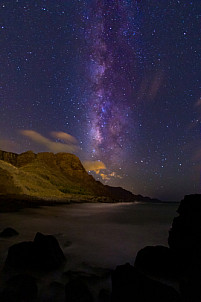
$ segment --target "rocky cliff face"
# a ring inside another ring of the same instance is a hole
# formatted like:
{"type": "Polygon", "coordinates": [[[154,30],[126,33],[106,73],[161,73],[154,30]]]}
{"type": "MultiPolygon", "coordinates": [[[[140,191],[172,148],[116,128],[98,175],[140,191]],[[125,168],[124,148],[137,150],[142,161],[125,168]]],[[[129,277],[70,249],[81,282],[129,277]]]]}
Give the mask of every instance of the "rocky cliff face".
{"type": "Polygon", "coordinates": [[[92,176],[87,173],[78,157],[72,154],[66,153],[59,153],[55,154],[50,152],[45,152],[36,154],[31,151],[28,151],[21,154],[17,154],[9,152],[0,151],[0,194],[24,194],[41,198],[45,197],[66,198],[70,195],[86,196],[105,197],[104,200],[112,201],[126,201],[145,200],[142,196],[133,194],[130,192],[119,187],[117,188],[103,185],[101,182],[95,180],[92,176]]]}
{"type": "Polygon", "coordinates": [[[86,171],[80,161],[78,157],[72,154],[66,153],[59,153],[55,154],[50,152],[44,152],[36,154],[31,151],[28,151],[21,154],[17,154],[9,152],[0,151],[0,159],[11,164],[16,167],[21,168],[27,166],[37,165],[45,167],[45,166],[60,172],[65,175],[72,178],[75,181],[79,179],[86,181],[86,180],[95,181],[86,171]]]}
{"type": "Polygon", "coordinates": [[[13,153],[9,152],[3,151],[0,150],[0,160],[6,161],[7,162],[15,166],[16,166],[18,154],[13,153]]]}
{"type": "Polygon", "coordinates": [[[59,195],[60,197],[65,194],[96,195],[107,195],[103,184],[96,182],[94,178],[88,174],[82,165],[78,157],[72,154],[66,153],[59,153],[57,154],[46,152],[36,154],[30,151],[21,154],[9,153],[11,152],[0,151],[0,159],[5,164],[1,163],[1,184],[0,193],[10,194],[21,192],[25,194],[30,194],[37,195],[41,191],[40,187],[46,190],[48,195],[59,195]],[[8,186],[7,179],[10,179],[10,185],[8,186]],[[15,167],[15,169],[11,169],[11,167],[15,167]],[[15,190],[17,186],[19,190],[15,190]],[[52,190],[56,192],[53,194],[52,190]]]}
{"type": "Polygon", "coordinates": [[[72,154],[68,153],[59,153],[55,154],[50,152],[43,152],[36,154],[31,151],[29,151],[19,154],[3,151],[0,150],[0,160],[6,161],[7,162],[17,167],[22,167],[26,165],[37,161],[38,162],[42,162],[52,167],[58,166],[62,169],[60,170],[67,172],[71,171],[71,172],[76,170],[78,171],[82,171],[86,172],[80,161],[78,157],[72,154]]]}

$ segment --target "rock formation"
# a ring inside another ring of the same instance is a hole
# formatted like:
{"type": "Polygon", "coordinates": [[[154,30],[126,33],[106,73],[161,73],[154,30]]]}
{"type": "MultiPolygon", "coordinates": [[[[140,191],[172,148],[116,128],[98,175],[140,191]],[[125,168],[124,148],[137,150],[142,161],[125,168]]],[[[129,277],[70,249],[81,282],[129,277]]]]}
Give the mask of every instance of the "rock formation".
{"type": "Polygon", "coordinates": [[[194,259],[198,257],[200,260],[200,265],[201,263],[201,204],[201,195],[197,194],[193,195],[189,195],[185,196],[181,202],[177,211],[179,214],[179,216],[174,218],[171,230],[170,229],[169,235],[168,242],[171,249],[178,255],[180,259],[182,258],[186,259],[185,262],[189,259],[194,259]]]}
{"type": "Polygon", "coordinates": [[[72,301],[77,302],[93,302],[93,298],[89,290],[85,284],[80,280],[79,279],[75,279],[68,282],[65,287],[66,302],[72,301]]]}
{"type": "Polygon", "coordinates": [[[0,295],[0,301],[3,302],[20,302],[25,301],[29,302],[36,301],[37,296],[38,294],[38,290],[35,278],[29,275],[25,274],[19,274],[12,277],[6,282],[6,286],[3,291],[0,295]]]}
{"type": "Polygon", "coordinates": [[[0,237],[6,238],[16,236],[20,234],[14,229],[10,227],[7,227],[9,228],[5,228],[1,233],[0,231],[0,237]]]}
{"type": "MultiPolygon", "coordinates": [[[[201,301],[201,219],[201,195],[197,194],[185,196],[181,202],[177,211],[179,216],[175,217],[172,224],[172,227],[169,232],[169,237],[168,239],[169,247],[157,246],[148,246],[139,251],[135,261],[134,268],[139,272],[143,274],[159,280],[162,278],[167,281],[176,283],[179,289],[180,295],[179,301],[186,302],[196,302],[201,301]]],[[[134,287],[133,268],[128,266],[121,266],[116,273],[119,280],[125,275],[125,278],[130,278],[125,282],[128,284],[130,279],[134,287]]],[[[129,290],[128,285],[126,285],[126,290],[124,289],[119,293],[120,287],[120,283],[118,287],[114,278],[114,284],[117,289],[117,298],[113,301],[117,301],[120,294],[124,295],[129,290]]],[[[141,298],[145,294],[141,292],[141,298]]],[[[140,284],[142,287],[143,279],[140,284]]],[[[139,287],[136,288],[139,292],[139,287]]]]}
{"type": "Polygon", "coordinates": [[[20,154],[11,153],[11,152],[0,151],[0,199],[10,196],[14,199],[18,196],[22,197],[24,195],[28,197],[34,197],[40,199],[48,198],[54,200],[61,200],[88,201],[100,201],[104,202],[121,201],[134,201],[138,200],[143,201],[149,201],[151,198],[145,198],[140,195],[135,195],[130,192],[119,187],[112,187],[104,185],[100,182],[95,180],[92,176],[87,173],[78,157],[72,154],[66,153],[56,153],[44,152],[36,154],[30,151],[20,154]]]}
{"type": "Polygon", "coordinates": [[[137,254],[135,261],[135,268],[144,273],[159,277],[169,277],[167,278],[175,277],[177,276],[179,269],[177,258],[176,258],[174,253],[170,248],[163,246],[146,246],[146,247],[140,250],[137,254]]]}
{"type": "Polygon", "coordinates": [[[153,280],[142,274],[136,269],[134,267],[127,263],[128,264],[117,266],[112,275],[112,302],[120,302],[124,301],[129,302],[135,301],[136,302],[152,301],[159,302],[163,301],[164,302],[179,302],[179,294],[171,287],[154,280],[153,280]]]}
{"type": "Polygon", "coordinates": [[[60,247],[58,242],[54,236],[50,235],[44,235],[40,233],[37,233],[33,241],[25,242],[21,242],[13,245],[9,248],[7,257],[6,262],[6,266],[11,268],[24,269],[30,268],[31,269],[37,269],[46,271],[50,271],[59,268],[63,263],[65,261],[65,257],[60,247]]]}

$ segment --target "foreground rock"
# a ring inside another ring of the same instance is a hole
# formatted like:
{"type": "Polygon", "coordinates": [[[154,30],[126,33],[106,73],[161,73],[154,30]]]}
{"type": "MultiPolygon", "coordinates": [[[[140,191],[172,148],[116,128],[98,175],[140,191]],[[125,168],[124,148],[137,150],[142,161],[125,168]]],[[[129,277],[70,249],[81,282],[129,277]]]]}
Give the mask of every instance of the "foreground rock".
{"type": "Polygon", "coordinates": [[[11,278],[7,281],[6,286],[2,293],[0,295],[0,301],[3,302],[20,302],[24,301],[28,302],[35,301],[36,296],[37,298],[38,290],[37,285],[35,280],[32,276],[26,275],[20,274],[22,275],[17,275],[11,278]]]}
{"type": "Polygon", "coordinates": [[[112,302],[123,302],[121,301],[130,302],[143,302],[147,301],[162,302],[179,302],[180,297],[178,293],[171,287],[163,284],[159,282],[153,280],[138,272],[134,267],[129,264],[118,266],[115,270],[112,275],[112,302]]]}
{"type": "Polygon", "coordinates": [[[70,281],[66,284],[65,289],[66,302],[93,302],[93,298],[89,290],[85,284],[80,279],[76,279],[70,281]]]}
{"type": "Polygon", "coordinates": [[[22,242],[14,245],[9,248],[7,257],[6,261],[6,265],[11,267],[20,269],[23,268],[29,268],[43,270],[48,271],[58,269],[62,264],[65,260],[65,257],[60,247],[58,242],[54,236],[50,235],[44,235],[38,232],[35,237],[33,242],[22,242]]]}
{"type": "Polygon", "coordinates": [[[98,296],[98,302],[110,302],[110,293],[108,289],[101,289],[98,296]]]}
{"type": "Polygon", "coordinates": [[[175,277],[179,274],[180,268],[177,259],[172,251],[172,250],[167,247],[161,246],[147,246],[138,252],[136,257],[134,266],[139,270],[145,273],[147,273],[154,276],[161,277],[175,277]]]}
{"type": "MultiPolygon", "coordinates": [[[[176,282],[179,287],[181,295],[181,302],[201,302],[201,221],[201,195],[197,194],[185,196],[181,202],[177,211],[179,216],[174,218],[171,230],[169,232],[169,239],[168,237],[169,248],[161,246],[150,246],[144,248],[138,252],[135,262],[135,268],[147,275],[160,279],[161,277],[167,280],[176,282]]],[[[127,266],[121,268],[125,277],[125,281],[127,278],[127,285],[132,279],[131,283],[134,283],[134,274],[131,267],[127,266]]],[[[144,301],[144,300],[139,300],[146,294],[142,293],[138,301],[144,301]]],[[[122,291],[118,292],[118,290],[116,291],[120,297],[122,291]]],[[[138,291],[141,287],[141,283],[138,288],[138,291]]],[[[162,297],[160,301],[165,301],[162,297]]],[[[147,282],[144,287],[147,288],[147,282]]],[[[128,285],[124,286],[128,289],[128,285]]],[[[119,287],[121,288],[120,282],[119,287]]],[[[145,297],[145,302],[147,298],[145,297]]]]}
{"type": "Polygon", "coordinates": [[[9,228],[5,228],[1,233],[0,231],[0,237],[4,237],[4,238],[16,236],[19,234],[15,229],[8,227],[9,228]]]}
{"type": "Polygon", "coordinates": [[[65,300],[65,286],[63,284],[56,281],[53,281],[53,282],[49,284],[45,291],[42,293],[39,301],[46,302],[64,302],[65,300]]]}
{"type": "Polygon", "coordinates": [[[183,266],[189,268],[195,264],[195,263],[201,267],[201,195],[188,195],[182,200],[178,209],[179,217],[174,218],[171,230],[170,229],[168,241],[170,248],[177,256],[183,266]]]}
{"type": "Polygon", "coordinates": [[[180,215],[178,217],[174,218],[171,230],[170,229],[168,241],[170,248],[176,256],[178,263],[180,263],[182,278],[180,278],[180,289],[182,296],[182,301],[189,302],[196,302],[201,301],[201,234],[201,195],[197,194],[193,195],[189,195],[185,196],[181,202],[177,211],[180,215]]]}

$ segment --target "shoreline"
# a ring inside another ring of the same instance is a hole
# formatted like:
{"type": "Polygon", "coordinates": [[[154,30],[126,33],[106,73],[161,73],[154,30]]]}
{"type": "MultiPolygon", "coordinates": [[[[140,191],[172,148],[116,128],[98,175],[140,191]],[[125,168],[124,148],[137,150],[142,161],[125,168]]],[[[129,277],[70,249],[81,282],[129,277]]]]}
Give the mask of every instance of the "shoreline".
{"type": "Polygon", "coordinates": [[[130,204],[134,203],[149,204],[179,204],[179,201],[158,201],[160,202],[152,201],[141,201],[135,200],[131,201],[115,200],[110,200],[104,196],[100,197],[100,196],[73,196],[72,195],[67,198],[57,198],[51,197],[41,198],[33,196],[21,195],[0,195],[0,213],[18,212],[22,209],[29,208],[37,208],[47,206],[59,206],[72,204],[95,203],[118,204],[130,204]]]}

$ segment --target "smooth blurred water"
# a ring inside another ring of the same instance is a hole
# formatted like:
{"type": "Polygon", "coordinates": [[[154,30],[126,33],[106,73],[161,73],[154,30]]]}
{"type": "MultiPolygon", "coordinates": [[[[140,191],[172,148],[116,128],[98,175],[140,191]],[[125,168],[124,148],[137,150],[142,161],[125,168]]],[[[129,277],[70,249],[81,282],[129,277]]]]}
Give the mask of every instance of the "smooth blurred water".
{"type": "Polygon", "coordinates": [[[177,215],[176,210],[179,204],[166,204],[130,203],[128,204],[75,204],[53,207],[44,207],[37,209],[25,209],[15,213],[6,213],[0,214],[0,231],[7,227],[12,227],[20,233],[19,236],[7,239],[0,239],[0,267],[1,269],[6,257],[8,247],[14,243],[26,240],[33,240],[35,234],[39,231],[45,234],[52,234],[56,236],[66,256],[67,260],[66,265],[67,269],[74,269],[80,267],[85,263],[95,267],[115,268],[117,265],[129,262],[133,265],[137,251],[147,245],[156,245],[158,244],[167,245],[168,232],[171,226],[173,218],[177,215]]]}

